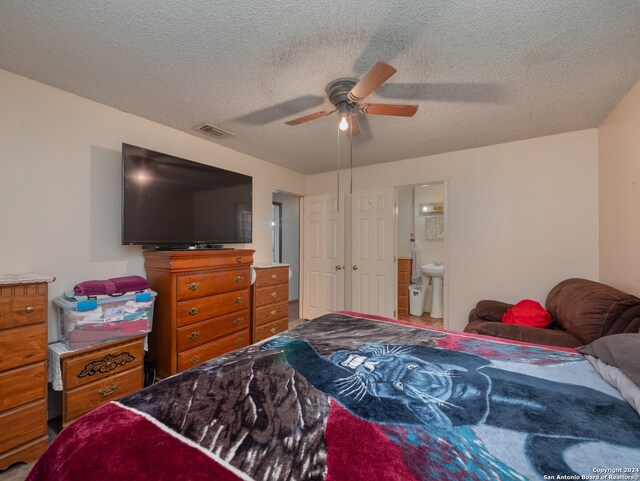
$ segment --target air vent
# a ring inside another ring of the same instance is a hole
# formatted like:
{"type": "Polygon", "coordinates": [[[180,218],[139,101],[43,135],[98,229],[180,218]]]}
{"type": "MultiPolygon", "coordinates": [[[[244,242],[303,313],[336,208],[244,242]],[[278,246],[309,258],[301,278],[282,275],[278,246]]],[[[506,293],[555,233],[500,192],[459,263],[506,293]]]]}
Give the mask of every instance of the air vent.
{"type": "Polygon", "coordinates": [[[219,138],[234,136],[236,135],[230,132],[214,126],[206,122],[193,126],[193,129],[214,137],[219,138]]]}

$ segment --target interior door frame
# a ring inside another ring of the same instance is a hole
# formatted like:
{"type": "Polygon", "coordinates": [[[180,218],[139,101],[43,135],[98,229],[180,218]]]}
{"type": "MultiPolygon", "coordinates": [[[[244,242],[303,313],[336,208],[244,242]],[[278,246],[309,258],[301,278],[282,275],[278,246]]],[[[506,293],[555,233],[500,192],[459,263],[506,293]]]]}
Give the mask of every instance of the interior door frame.
{"type": "MultiPolygon", "coordinates": [[[[277,252],[278,255],[276,260],[272,255],[272,259],[274,263],[282,263],[282,213],[283,207],[281,202],[276,202],[272,200],[272,214],[274,208],[276,208],[278,213],[277,219],[272,215],[272,219],[275,219],[275,224],[271,227],[276,227],[277,223],[277,240],[278,242],[277,249],[272,244],[272,252],[277,252]]],[[[272,242],[273,240],[273,233],[272,235],[272,242]]],[[[274,220],[271,221],[274,222],[274,220]]]]}
{"type": "Polygon", "coordinates": [[[298,200],[298,270],[298,319],[301,319],[302,307],[302,275],[304,267],[303,262],[303,257],[304,257],[302,249],[303,243],[303,213],[304,197],[303,195],[290,192],[279,189],[272,189],[272,209],[274,204],[280,204],[280,237],[279,235],[281,259],[282,257],[282,213],[283,211],[281,203],[273,201],[273,194],[283,194],[289,196],[298,200]]]}
{"type": "Polygon", "coordinates": [[[398,188],[405,187],[413,187],[441,183],[443,184],[444,218],[444,262],[446,270],[445,278],[447,282],[443,282],[443,329],[449,329],[449,311],[450,291],[449,287],[451,283],[453,269],[451,267],[453,259],[450,248],[451,242],[450,238],[449,219],[450,204],[449,197],[451,177],[435,177],[428,180],[406,184],[398,184],[393,186],[395,207],[394,212],[394,248],[395,270],[394,275],[395,281],[394,285],[396,306],[395,311],[397,316],[397,294],[398,296],[397,288],[398,284],[397,273],[398,240],[397,236],[398,226],[398,188]]]}

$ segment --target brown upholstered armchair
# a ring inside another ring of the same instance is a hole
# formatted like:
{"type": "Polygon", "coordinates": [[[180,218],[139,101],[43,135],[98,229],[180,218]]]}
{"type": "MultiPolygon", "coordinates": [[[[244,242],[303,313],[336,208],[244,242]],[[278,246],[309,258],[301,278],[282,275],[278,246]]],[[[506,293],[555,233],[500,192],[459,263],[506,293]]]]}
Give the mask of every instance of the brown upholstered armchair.
{"type": "Polygon", "coordinates": [[[607,285],[584,279],[573,278],[562,281],[551,290],[546,298],[545,307],[554,320],[549,327],[544,329],[532,327],[501,323],[502,315],[513,305],[498,301],[484,300],[479,302],[469,315],[469,322],[463,331],[474,333],[552,346],[574,347],[590,343],[596,339],[608,335],[629,332],[637,332],[640,327],[640,299],[630,294],[625,293],[607,285]]]}

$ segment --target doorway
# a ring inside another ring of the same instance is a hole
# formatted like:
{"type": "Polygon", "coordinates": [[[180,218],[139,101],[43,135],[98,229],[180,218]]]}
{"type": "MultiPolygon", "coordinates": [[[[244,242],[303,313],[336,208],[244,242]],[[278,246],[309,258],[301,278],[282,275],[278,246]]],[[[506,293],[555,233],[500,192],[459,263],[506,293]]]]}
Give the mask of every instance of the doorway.
{"type": "Polygon", "coordinates": [[[272,263],[277,264],[281,263],[289,265],[289,292],[288,296],[289,306],[289,324],[300,319],[300,305],[299,301],[300,283],[300,210],[301,198],[296,195],[279,191],[273,191],[272,196],[272,263]]]}
{"type": "Polygon", "coordinates": [[[447,179],[412,185],[396,186],[396,194],[397,216],[396,221],[396,256],[398,264],[397,291],[397,318],[436,327],[446,327],[449,270],[445,268],[448,264],[447,207],[447,179]],[[442,266],[445,274],[442,278],[428,276],[422,272],[422,266],[430,264],[442,266]],[[416,260],[419,266],[416,270],[412,270],[416,260]],[[434,303],[434,292],[437,297],[434,303]]]}

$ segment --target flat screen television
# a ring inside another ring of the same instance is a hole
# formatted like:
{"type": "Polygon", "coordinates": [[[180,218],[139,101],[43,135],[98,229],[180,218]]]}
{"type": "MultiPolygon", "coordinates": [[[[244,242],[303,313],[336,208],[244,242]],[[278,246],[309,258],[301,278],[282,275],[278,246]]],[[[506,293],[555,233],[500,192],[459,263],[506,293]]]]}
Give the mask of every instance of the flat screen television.
{"type": "Polygon", "coordinates": [[[128,144],[122,144],[123,195],[122,208],[122,243],[126,245],[138,245],[174,248],[188,248],[252,242],[252,177],[242,174],[128,144]]]}

